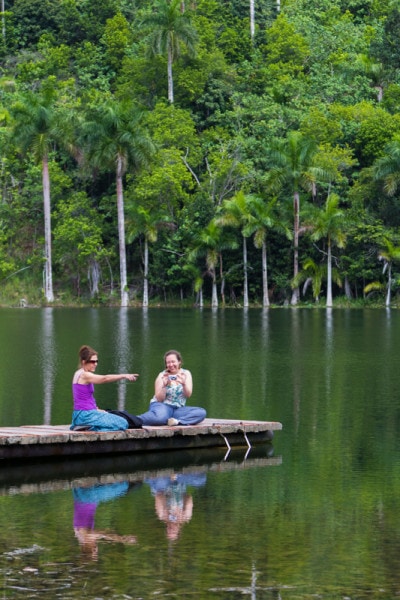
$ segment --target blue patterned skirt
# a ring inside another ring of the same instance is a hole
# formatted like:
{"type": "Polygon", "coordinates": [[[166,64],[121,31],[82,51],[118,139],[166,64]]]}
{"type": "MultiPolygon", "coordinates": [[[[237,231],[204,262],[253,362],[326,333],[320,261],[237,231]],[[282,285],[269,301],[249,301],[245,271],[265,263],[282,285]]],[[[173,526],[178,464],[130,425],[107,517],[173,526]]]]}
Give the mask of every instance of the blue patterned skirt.
{"type": "Polygon", "coordinates": [[[70,429],[74,429],[77,427],[88,427],[88,430],[93,431],[105,431],[126,430],[128,427],[128,423],[126,419],[117,415],[107,412],[99,410],[82,410],[78,411],[73,411],[72,416],[72,423],[70,429]]]}

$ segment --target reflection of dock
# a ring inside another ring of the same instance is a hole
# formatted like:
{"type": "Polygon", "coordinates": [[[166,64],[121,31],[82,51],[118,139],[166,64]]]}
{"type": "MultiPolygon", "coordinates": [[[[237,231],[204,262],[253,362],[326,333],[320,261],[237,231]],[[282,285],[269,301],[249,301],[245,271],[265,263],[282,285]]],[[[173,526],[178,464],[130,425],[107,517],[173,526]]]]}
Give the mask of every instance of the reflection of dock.
{"type": "Polygon", "coordinates": [[[94,455],[103,454],[155,452],[169,450],[220,447],[230,448],[235,447],[250,447],[255,444],[264,443],[272,439],[274,431],[283,429],[281,423],[277,422],[232,420],[220,419],[206,419],[196,426],[148,427],[123,431],[103,432],[81,431],[71,431],[68,426],[28,426],[9,428],[0,428],[0,459],[22,459],[94,455]]]}
{"type": "Polygon", "coordinates": [[[71,489],[75,487],[84,487],[122,482],[139,483],[149,478],[168,477],[177,473],[185,474],[218,472],[223,473],[240,470],[278,466],[282,463],[282,457],[273,457],[273,448],[270,443],[253,448],[245,460],[243,451],[233,450],[228,460],[224,460],[224,453],[215,449],[199,450],[196,454],[192,453],[172,452],[160,458],[160,454],[152,455],[150,461],[142,460],[137,456],[127,456],[78,459],[74,461],[56,462],[52,461],[44,464],[31,464],[27,470],[26,465],[14,464],[0,470],[0,496],[19,494],[44,493],[71,489]]]}

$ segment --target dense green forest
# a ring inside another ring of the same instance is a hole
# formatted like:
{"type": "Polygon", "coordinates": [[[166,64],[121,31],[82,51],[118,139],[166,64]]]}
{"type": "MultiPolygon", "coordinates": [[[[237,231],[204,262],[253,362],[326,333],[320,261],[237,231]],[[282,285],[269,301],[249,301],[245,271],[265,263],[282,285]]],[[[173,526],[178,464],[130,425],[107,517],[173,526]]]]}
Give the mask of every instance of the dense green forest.
{"type": "Polygon", "coordinates": [[[132,305],[180,302],[187,305],[263,306],[306,303],[331,306],[340,302],[393,304],[400,289],[400,12],[399,1],[355,0],[144,0],[2,0],[0,42],[1,146],[0,260],[1,302],[55,304],[73,302],[132,305]]]}

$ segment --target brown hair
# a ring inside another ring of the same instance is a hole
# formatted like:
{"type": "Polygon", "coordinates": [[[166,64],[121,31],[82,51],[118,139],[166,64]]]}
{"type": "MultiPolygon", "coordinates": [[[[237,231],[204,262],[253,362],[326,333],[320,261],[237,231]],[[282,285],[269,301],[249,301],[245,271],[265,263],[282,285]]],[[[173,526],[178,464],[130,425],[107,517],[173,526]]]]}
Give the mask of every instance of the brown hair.
{"type": "Polygon", "coordinates": [[[166,367],[166,359],[168,355],[174,354],[181,365],[183,363],[181,354],[177,351],[172,349],[172,350],[167,351],[164,355],[164,363],[166,367]]]}
{"type": "Polygon", "coordinates": [[[84,345],[80,347],[79,352],[79,361],[80,359],[79,368],[83,362],[88,362],[91,358],[93,356],[98,354],[96,350],[87,345],[84,345]]]}

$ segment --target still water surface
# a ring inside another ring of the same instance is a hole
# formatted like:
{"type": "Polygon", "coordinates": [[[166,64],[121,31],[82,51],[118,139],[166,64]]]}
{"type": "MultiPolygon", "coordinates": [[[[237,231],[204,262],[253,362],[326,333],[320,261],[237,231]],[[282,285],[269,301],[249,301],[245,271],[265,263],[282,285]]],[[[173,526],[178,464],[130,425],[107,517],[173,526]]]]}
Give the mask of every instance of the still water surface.
{"type": "Polygon", "coordinates": [[[137,383],[97,386],[96,397],[100,407],[118,407],[139,413],[146,408],[165,349],[179,348],[194,379],[193,403],[204,406],[210,417],[278,420],[284,424],[271,445],[255,448],[245,458],[245,450],[187,453],[67,461],[60,463],[0,467],[0,598],[125,599],[171,598],[228,599],[344,598],[389,599],[400,595],[400,451],[399,368],[400,312],[380,310],[212,310],[69,309],[0,310],[0,426],[47,423],[69,423],[71,411],[71,376],[76,367],[78,346],[87,342],[99,351],[99,372],[140,372],[137,383]],[[89,540],[80,526],[89,523],[94,527],[89,540]]]}

